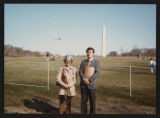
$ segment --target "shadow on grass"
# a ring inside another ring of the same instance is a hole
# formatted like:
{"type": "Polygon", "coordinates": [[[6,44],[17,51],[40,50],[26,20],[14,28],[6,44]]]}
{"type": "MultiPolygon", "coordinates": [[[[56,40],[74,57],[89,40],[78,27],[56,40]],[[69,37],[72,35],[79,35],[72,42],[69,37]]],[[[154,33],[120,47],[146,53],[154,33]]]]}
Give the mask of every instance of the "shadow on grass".
{"type": "Polygon", "coordinates": [[[38,112],[47,113],[58,114],[59,113],[59,109],[43,101],[35,99],[32,99],[32,101],[24,99],[23,102],[24,100],[24,106],[26,106],[28,108],[34,109],[38,112]]]}

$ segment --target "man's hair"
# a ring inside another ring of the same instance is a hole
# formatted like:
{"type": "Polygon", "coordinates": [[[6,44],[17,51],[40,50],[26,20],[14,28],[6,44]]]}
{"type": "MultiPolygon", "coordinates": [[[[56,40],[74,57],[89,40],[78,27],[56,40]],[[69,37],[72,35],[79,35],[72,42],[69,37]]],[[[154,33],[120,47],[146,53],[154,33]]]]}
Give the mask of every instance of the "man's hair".
{"type": "Polygon", "coordinates": [[[95,49],[91,47],[89,47],[86,49],[86,53],[90,50],[94,51],[92,52],[95,53],[95,49]]]}

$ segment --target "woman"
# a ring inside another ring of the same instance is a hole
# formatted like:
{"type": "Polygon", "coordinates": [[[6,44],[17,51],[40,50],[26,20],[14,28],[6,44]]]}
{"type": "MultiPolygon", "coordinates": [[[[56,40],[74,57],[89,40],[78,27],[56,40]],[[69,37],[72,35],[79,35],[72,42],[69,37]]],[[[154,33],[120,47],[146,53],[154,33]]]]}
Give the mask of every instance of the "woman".
{"type": "Polygon", "coordinates": [[[74,95],[75,97],[76,93],[75,89],[76,77],[76,68],[70,65],[73,63],[73,57],[68,55],[64,57],[64,61],[65,65],[64,67],[60,67],[59,73],[58,73],[57,77],[56,82],[58,82],[60,86],[59,97],[60,102],[59,107],[60,107],[59,109],[59,113],[62,114],[64,113],[64,104],[66,100],[66,113],[69,114],[71,113],[71,102],[74,95]]]}

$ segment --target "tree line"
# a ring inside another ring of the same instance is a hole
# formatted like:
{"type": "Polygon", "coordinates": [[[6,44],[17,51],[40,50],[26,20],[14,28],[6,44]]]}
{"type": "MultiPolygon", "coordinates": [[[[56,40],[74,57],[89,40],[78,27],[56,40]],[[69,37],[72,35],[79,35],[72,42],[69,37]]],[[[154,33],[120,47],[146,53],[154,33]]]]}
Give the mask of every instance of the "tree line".
{"type": "Polygon", "coordinates": [[[26,57],[24,56],[31,57],[40,57],[44,55],[39,52],[40,51],[35,51],[25,50],[19,47],[15,47],[11,45],[5,45],[4,48],[4,56],[19,57],[26,57]]]}
{"type": "Polygon", "coordinates": [[[130,56],[145,57],[156,57],[156,49],[154,48],[141,48],[143,49],[137,48],[136,48],[132,49],[132,50],[127,52],[123,52],[119,55],[118,54],[116,51],[112,51],[107,55],[109,56],[130,56]]]}
{"type": "MultiPolygon", "coordinates": [[[[18,57],[39,57],[44,56],[44,54],[38,51],[35,51],[25,50],[19,47],[15,47],[11,45],[7,44],[9,45],[5,45],[4,48],[4,54],[5,56],[18,57]]],[[[126,52],[121,52],[121,54],[119,54],[115,51],[111,51],[108,55],[109,56],[131,56],[144,57],[142,58],[147,57],[156,57],[156,49],[154,48],[144,48],[142,49],[138,48],[134,48],[130,51],[126,52]]]]}

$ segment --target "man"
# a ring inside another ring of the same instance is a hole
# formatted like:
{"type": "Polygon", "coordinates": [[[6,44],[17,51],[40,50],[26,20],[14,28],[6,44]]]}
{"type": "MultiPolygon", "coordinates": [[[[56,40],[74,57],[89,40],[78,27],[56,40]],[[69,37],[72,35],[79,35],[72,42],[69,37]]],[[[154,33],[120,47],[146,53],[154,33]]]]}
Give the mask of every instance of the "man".
{"type": "Polygon", "coordinates": [[[90,48],[87,48],[86,52],[88,59],[82,61],[80,67],[79,71],[79,75],[81,80],[80,84],[81,90],[81,112],[82,114],[86,114],[87,112],[87,103],[89,97],[90,105],[90,114],[95,114],[96,106],[95,99],[96,101],[96,97],[97,81],[97,76],[99,75],[100,67],[99,62],[93,59],[93,58],[95,51],[92,47],[88,47],[90,48]]]}
{"type": "Polygon", "coordinates": [[[55,58],[53,54],[51,57],[51,62],[54,62],[55,60],[55,58]]]}

